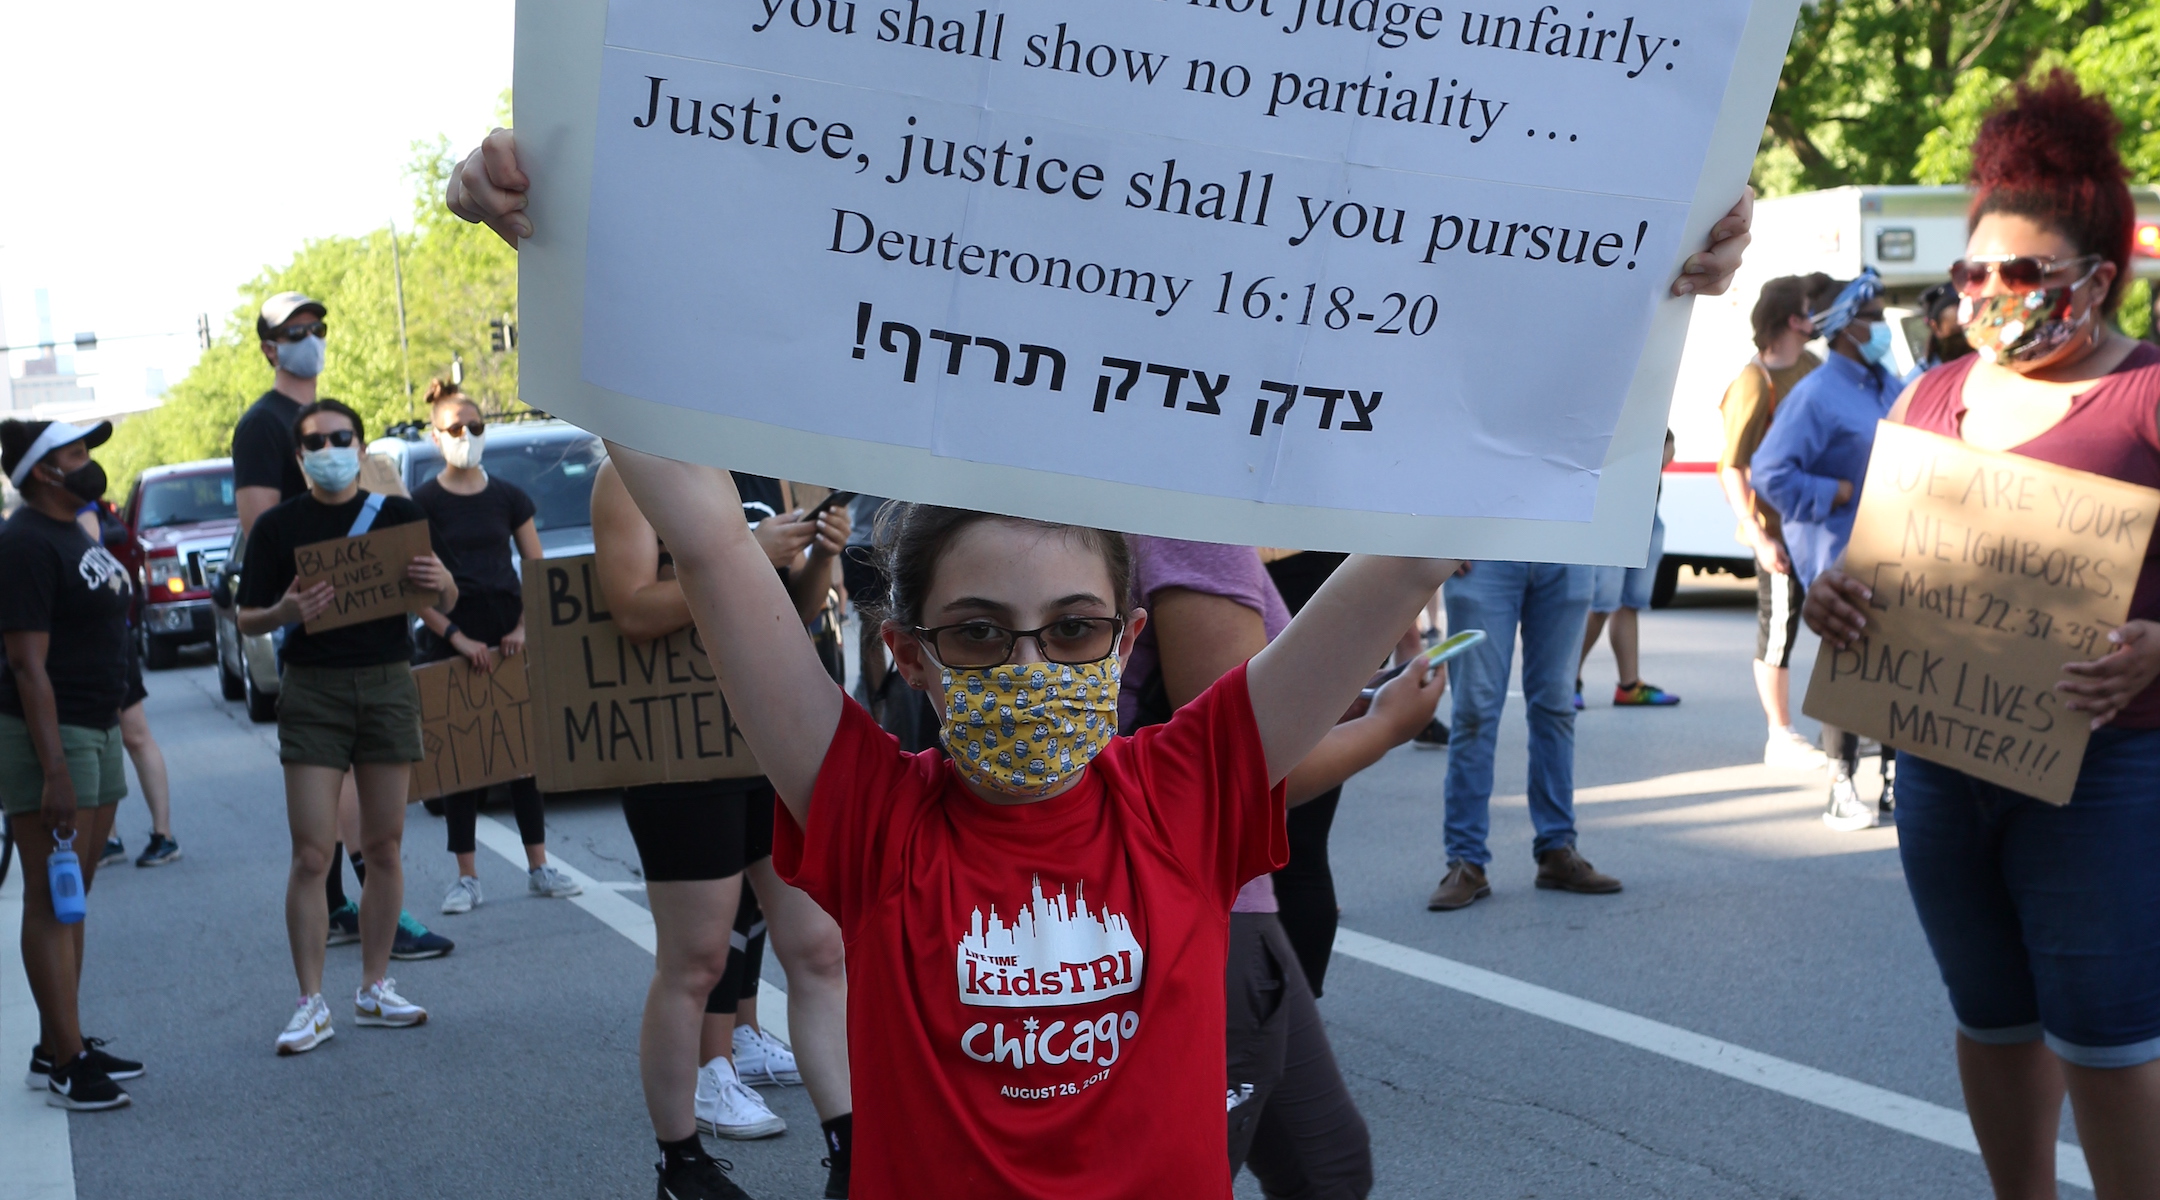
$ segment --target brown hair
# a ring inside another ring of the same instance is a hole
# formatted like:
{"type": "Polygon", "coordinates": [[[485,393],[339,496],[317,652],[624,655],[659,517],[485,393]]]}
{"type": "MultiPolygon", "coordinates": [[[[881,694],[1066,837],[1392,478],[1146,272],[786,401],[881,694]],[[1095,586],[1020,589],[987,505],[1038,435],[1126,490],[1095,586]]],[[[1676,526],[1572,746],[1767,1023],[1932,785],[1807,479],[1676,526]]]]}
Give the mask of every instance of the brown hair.
{"type": "Polygon", "coordinates": [[[886,596],[855,598],[868,617],[910,628],[920,625],[925,604],[939,561],[954,539],[969,526],[984,521],[1005,521],[1075,538],[1101,555],[1111,579],[1113,601],[1121,614],[1126,611],[1133,570],[1131,552],[1123,534],[1093,528],[926,504],[894,503],[883,507],[876,521],[874,559],[888,583],[886,596]]]}
{"type": "Polygon", "coordinates": [[[1765,350],[1787,326],[1791,317],[1807,317],[1816,306],[1815,299],[1827,288],[1835,295],[1834,281],[1825,274],[1818,272],[1807,276],[1793,275],[1774,278],[1765,283],[1751,314],[1754,344],[1758,350],[1765,350]]]}
{"type": "Polygon", "coordinates": [[[1974,145],[1972,176],[1974,199],[1968,214],[1969,231],[1988,213],[2022,216],[2061,234],[2085,254],[2096,254],[2115,264],[2118,271],[2102,309],[2114,313],[2130,280],[2128,265],[2135,230],[2135,207],[2116,142],[2121,127],[2106,98],[2085,93],[2071,73],[2057,68],[2036,86],[2020,81],[2005,102],[1983,122],[1974,145]]]}
{"type": "Polygon", "coordinates": [[[364,452],[366,440],[364,420],[353,408],[336,399],[326,397],[304,407],[294,416],[292,427],[296,449],[301,433],[301,427],[307,419],[320,413],[344,415],[351,423],[358,447],[364,452]]]}
{"type": "Polygon", "coordinates": [[[437,378],[430,381],[425,394],[425,402],[432,408],[441,404],[454,402],[473,403],[463,392],[460,384],[441,378],[437,378]]]}

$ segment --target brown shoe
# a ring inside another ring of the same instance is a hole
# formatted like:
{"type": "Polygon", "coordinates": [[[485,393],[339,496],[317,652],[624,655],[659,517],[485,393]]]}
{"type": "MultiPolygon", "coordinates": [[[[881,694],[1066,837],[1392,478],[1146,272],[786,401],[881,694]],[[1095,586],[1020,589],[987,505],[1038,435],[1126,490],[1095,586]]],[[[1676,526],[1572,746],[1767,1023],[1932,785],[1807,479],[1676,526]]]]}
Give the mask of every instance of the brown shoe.
{"type": "Polygon", "coordinates": [[[1539,856],[1539,870],[1534,883],[1539,888],[1593,894],[1617,893],[1622,890],[1622,883],[1616,878],[1599,872],[1571,846],[1548,851],[1539,856]]]}
{"type": "Polygon", "coordinates": [[[1478,899],[1490,895],[1491,891],[1485,872],[1480,866],[1458,861],[1451,866],[1428,900],[1428,911],[1451,911],[1465,908],[1478,899]]]}

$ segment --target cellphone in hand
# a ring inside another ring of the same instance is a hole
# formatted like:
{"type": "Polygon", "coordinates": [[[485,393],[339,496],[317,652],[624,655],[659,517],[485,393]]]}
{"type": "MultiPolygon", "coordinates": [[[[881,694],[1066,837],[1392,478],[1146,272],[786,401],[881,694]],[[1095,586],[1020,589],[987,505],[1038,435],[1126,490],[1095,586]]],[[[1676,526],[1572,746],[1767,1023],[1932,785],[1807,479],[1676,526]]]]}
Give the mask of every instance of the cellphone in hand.
{"type": "Polygon", "coordinates": [[[805,521],[815,522],[830,508],[851,501],[857,494],[850,491],[833,491],[818,502],[804,517],[805,521]]]}

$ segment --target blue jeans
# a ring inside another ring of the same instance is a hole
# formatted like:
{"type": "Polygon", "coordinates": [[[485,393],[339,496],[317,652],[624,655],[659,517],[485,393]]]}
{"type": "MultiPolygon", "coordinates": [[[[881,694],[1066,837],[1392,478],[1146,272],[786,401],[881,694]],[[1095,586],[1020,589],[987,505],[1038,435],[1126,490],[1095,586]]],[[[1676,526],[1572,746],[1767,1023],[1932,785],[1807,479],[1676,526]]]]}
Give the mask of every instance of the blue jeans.
{"type": "Polygon", "coordinates": [[[1898,754],[1896,790],[1900,853],[1908,886],[1962,1032],[1983,1044],[2013,1044],[2042,1039],[2065,1061],[2093,1068],[2123,1068],[2160,1058],[2160,853],[2160,730],[2101,729],[2092,735],[2070,804],[2058,808],[1910,753],[1898,754]]]}
{"type": "Polygon", "coordinates": [[[1494,756],[1518,626],[1522,637],[1529,747],[1529,807],[1535,832],[1533,855],[1575,844],[1572,785],[1574,742],[1573,684],[1591,596],[1593,569],[1585,566],[1479,561],[1468,575],[1449,579],[1443,589],[1450,633],[1482,628],[1488,639],[1452,661],[1450,681],[1454,702],[1445,795],[1445,845],[1448,861],[1484,865],[1492,860],[1487,845],[1494,756]]]}

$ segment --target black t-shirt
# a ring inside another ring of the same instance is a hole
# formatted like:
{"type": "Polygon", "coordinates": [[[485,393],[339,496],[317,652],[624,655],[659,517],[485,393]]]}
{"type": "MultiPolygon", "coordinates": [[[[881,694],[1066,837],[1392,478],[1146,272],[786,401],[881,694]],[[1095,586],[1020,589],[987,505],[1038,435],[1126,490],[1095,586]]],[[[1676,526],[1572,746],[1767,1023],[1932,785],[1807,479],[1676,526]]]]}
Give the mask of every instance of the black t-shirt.
{"type": "Polygon", "coordinates": [[[283,500],[308,492],[308,483],[298,463],[293,421],[303,406],[299,402],[273,389],[263,394],[244,413],[233,430],[231,451],[235,487],[277,487],[283,500]]]}
{"type": "Polygon", "coordinates": [[[535,516],[536,508],[529,496],[515,485],[490,477],[483,491],[469,496],[454,493],[432,478],[415,490],[412,498],[427,514],[435,540],[447,545],[456,556],[459,603],[447,616],[467,635],[492,646],[515,627],[522,615],[521,583],[512,565],[513,532],[535,516]]]}
{"type": "MultiPolygon", "coordinates": [[[[236,603],[244,608],[268,608],[278,604],[297,575],[294,552],[298,547],[349,536],[369,492],[358,488],[353,499],[336,506],[325,505],[307,493],[286,500],[261,515],[249,535],[236,603]]],[[[310,635],[299,623],[290,627],[282,650],[285,662],[298,665],[349,668],[410,661],[413,652],[406,613],[310,635]]],[[[427,519],[426,514],[412,499],[387,495],[370,529],[377,530],[427,519]]],[[[430,529],[434,552],[456,577],[455,553],[445,546],[438,531],[430,529]]]]}
{"type": "MultiPolygon", "coordinates": [[[[47,632],[46,670],[56,695],[58,723],[102,730],[113,728],[127,691],[126,670],[128,590],[126,569],[102,546],[91,540],[75,522],[56,520],[24,504],[0,530],[0,626],[0,630],[47,632]]],[[[0,712],[26,718],[12,670],[0,671],[0,712]]]]}

